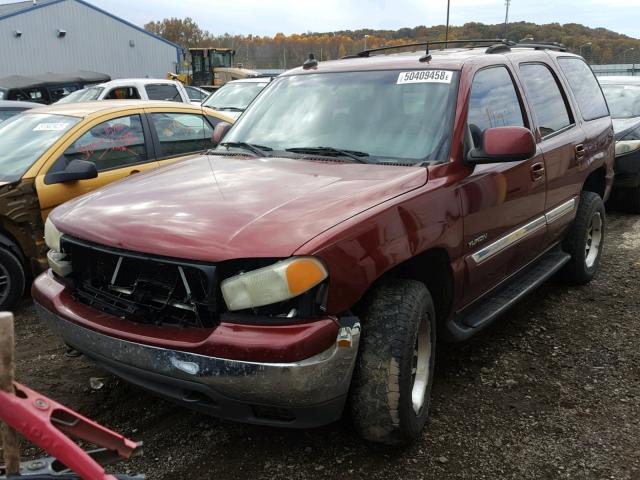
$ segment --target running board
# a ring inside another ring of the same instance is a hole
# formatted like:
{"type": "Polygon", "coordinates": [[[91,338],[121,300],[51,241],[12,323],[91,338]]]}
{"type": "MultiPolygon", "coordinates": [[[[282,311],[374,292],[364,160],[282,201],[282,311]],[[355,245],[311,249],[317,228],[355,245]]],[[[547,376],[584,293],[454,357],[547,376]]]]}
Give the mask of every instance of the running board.
{"type": "Polygon", "coordinates": [[[468,338],[490,324],[519,301],[538,287],[564,266],[571,259],[570,255],[556,247],[545,254],[532,264],[516,274],[493,292],[460,312],[451,320],[447,322],[448,332],[453,340],[460,341],[468,338]]]}

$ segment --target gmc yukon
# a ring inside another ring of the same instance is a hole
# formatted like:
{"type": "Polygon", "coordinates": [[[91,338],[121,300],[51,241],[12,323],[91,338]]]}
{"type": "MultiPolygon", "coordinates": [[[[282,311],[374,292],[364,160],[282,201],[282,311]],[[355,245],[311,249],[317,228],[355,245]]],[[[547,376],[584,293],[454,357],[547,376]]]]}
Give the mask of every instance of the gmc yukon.
{"type": "Polygon", "coordinates": [[[43,319],[72,347],[126,380],[204,413],[250,423],[305,428],[336,421],[347,405],[356,428],[365,439],[390,444],[407,443],[419,436],[427,418],[437,338],[463,341],[485,328],[516,302],[555,273],[574,285],[589,282],[596,272],[603,247],[606,201],[612,184],[614,153],[612,122],[599,85],[585,61],[559,46],[487,41],[460,48],[392,53],[390,48],[365,51],[350,58],[319,63],[311,56],[305,64],[276,78],[229,131],[220,123],[213,136],[221,143],[210,153],[113,184],[54,209],[45,226],[51,269],[36,279],[31,292],[43,319]]]}

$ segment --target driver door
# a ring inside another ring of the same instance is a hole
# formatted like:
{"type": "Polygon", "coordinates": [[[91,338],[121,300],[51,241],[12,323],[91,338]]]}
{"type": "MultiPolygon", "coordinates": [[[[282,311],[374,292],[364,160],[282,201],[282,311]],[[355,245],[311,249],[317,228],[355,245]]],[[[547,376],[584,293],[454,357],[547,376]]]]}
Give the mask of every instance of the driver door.
{"type": "Polygon", "coordinates": [[[50,211],[57,206],[69,200],[132,174],[158,167],[159,163],[155,160],[146,118],[139,114],[129,114],[89,124],[61,147],[60,152],[39,173],[36,179],[36,187],[43,219],[47,217],[50,211]],[[46,174],[63,170],[70,161],[76,159],[89,161],[95,164],[99,176],[95,178],[58,183],[53,183],[46,174]]]}

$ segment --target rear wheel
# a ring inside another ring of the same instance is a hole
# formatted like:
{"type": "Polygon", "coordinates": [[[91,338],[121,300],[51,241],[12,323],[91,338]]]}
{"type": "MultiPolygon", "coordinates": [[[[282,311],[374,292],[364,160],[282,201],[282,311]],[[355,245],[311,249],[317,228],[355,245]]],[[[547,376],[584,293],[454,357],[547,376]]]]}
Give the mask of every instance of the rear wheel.
{"type": "Polygon", "coordinates": [[[11,253],[4,249],[0,248],[0,310],[11,309],[19,300],[24,292],[26,279],[24,269],[20,261],[11,253]]]}
{"type": "Polygon", "coordinates": [[[563,243],[564,250],[571,254],[571,259],[562,270],[563,277],[567,282],[575,284],[585,284],[592,280],[599,264],[604,244],[605,222],[605,209],[601,197],[596,193],[585,191],[581,193],[576,217],[563,243]]]}
{"type": "Polygon", "coordinates": [[[353,422],[356,429],[365,440],[392,445],[402,445],[415,440],[420,434],[427,419],[433,375],[435,351],[435,312],[431,295],[423,283],[412,280],[393,280],[377,288],[370,298],[361,317],[363,326],[360,353],[353,382],[350,402],[353,422]]]}

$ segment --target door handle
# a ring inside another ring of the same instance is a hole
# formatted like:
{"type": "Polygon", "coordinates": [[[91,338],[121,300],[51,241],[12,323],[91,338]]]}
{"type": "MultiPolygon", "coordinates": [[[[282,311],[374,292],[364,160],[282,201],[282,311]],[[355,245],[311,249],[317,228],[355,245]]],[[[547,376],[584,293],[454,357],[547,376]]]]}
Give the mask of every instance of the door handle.
{"type": "Polygon", "coordinates": [[[583,159],[585,155],[586,150],[583,144],[579,144],[575,146],[576,159],[579,160],[583,159]]]}
{"type": "Polygon", "coordinates": [[[544,178],[545,172],[545,168],[543,163],[541,162],[536,162],[538,163],[534,163],[531,167],[531,178],[535,181],[539,180],[543,178],[544,178]]]}
{"type": "Polygon", "coordinates": [[[131,170],[129,174],[130,175],[136,174],[141,172],[139,171],[141,170],[133,169],[135,170],[131,170]]]}

